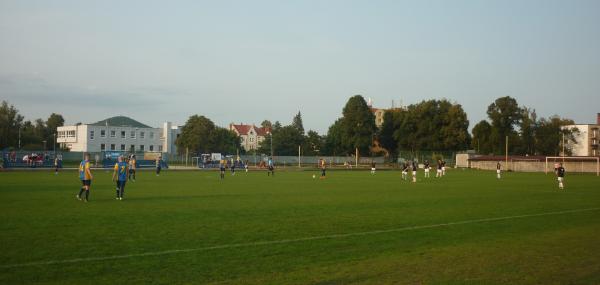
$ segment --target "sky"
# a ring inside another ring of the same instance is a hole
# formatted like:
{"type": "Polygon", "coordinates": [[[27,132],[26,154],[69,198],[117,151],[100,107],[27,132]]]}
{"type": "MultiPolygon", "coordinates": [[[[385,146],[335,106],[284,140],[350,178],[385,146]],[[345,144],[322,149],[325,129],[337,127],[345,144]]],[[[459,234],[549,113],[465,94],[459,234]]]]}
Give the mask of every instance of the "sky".
{"type": "Polygon", "coordinates": [[[478,1],[337,1],[333,0],[305,1],[110,1],[14,1],[0,0],[0,99],[14,105],[27,119],[46,118],[53,112],[63,114],[67,124],[95,122],[116,115],[125,115],[157,128],[166,120],[182,125],[192,114],[204,115],[225,128],[231,122],[260,124],[264,119],[289,124],[299,110],[302,114],[305,128],[325,134],[329,126],[339,117],[348,98],[356,94],[373,99],[374,108],[413,104],[424,100],[445,98],[464,107],[472,126],[486,117],[487,106],[499,97],[512,96],[521,105],[536,109],[538,117],[556,115],[573,119],[578,123],[594,123],[600,106],[600,1],[478,1]]]}

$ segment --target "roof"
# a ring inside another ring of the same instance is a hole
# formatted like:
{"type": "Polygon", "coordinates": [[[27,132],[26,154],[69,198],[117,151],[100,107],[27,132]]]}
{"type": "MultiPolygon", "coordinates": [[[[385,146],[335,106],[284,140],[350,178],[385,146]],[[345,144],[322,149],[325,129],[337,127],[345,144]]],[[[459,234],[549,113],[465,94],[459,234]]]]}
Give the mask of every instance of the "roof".
{"type": "Polygon", "coordinates": [[[141,123],[135,120],[125,116],[116,116],[88,125],[99,126],[104,126],[125,127],[146,128],[153,128],[149,126],[141,123]]]}
{"type": "Polygon", "coordinates": [[[257,127],[253,125],[247,125],[241,124],[239,125],[231,124],[230,127],[232,130],[235,129],[239,135],[246,135],[251,131],[249,130],[254,129],[258,136],[266,136],[266,135],[269,130],[269,128],[257,127]]]}

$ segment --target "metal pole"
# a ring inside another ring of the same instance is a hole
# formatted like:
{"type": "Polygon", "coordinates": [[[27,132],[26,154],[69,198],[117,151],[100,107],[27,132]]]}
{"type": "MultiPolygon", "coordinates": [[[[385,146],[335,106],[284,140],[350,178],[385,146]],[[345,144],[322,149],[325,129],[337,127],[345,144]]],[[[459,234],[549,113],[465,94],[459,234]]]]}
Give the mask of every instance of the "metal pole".
{"type": "Polygon", "coordinates": [[[19,125],[18,132],[18,148],[20,151],[21,147],[21,128],[19,125]]]}
{"type": "Polygon", "coordinates": [[[505,141],[506,139],[505,148],[505,164],[507,167],[508,169],[508,136],[506,136],[505,141]]]}
{"type": "Polygon", "coordinates": [[[54,136],[53,145],[53,151],[55,157],[56,155],[56,133],[54,133],[53,136],[54,136]]]}
{"type": "Polygon", "coordinates": [[[299,144],[298,149],[298,167],[301,168],[301,147],[299,144]]]}
{"type": "Polygon", "coordinates": [[[565,138],[564,133],[563,131],[562,138],[562,149],[563,165],[565,161],[565,138]]]}
{"type": "Polygon", "coordinates": [[[359,152],[357,147],[355,150],[355,167],[358,168],[358,160],[359,160],[358,158],[359,152]]]}

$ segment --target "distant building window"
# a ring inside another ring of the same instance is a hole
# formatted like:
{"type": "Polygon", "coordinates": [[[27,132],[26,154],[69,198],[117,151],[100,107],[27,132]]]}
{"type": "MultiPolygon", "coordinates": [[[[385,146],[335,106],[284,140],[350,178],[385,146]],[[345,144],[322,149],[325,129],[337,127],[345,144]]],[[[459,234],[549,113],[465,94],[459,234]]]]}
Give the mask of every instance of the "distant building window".
{"type": "Polygon", "coordinates": [[[149,146],[149,151],[152,151],[150,152],[154,151],[154,146],[152,145],[149,146]]]}
{"type": "Polygon", "coordinates": [[[163,146],[159,145],[159,152],[162,152],[163,150],[163,146]]]}
{"type": "Polygon", "coordinates": [[[93,140],[94,138],[94,131],[90,131],[90,139],[93,140]]]}
{"type": "Polygon", "coordinates": [[[115,147],[115,144],[111,144],[110,150],[111,149],[113,152],[116,148],[115,147]]]}
{"type": "Polygon", "coordinates": [[[106,137],[106,131],[105,130],[101,130],[101,137],[104,138],[106,137]]]}
{"type": "Polygon", "coordinates": [[[101,151],[105,151],[106,147],[105,148],[105,144],[101,144],[101,151]]]}
{"type": "Polygon", "coordinates": [[[140,145],[140,151],[144,151],[145,149],[144,145],[140,145]]]}
{"type": "Polygon", "coordinates": [[[130,150],[131,152],[135,152],[135,145],[130,145],[130,150]]]}
{"type": "Polygon", "coordinates": [[[121,131],[121,138],[125,139],[126,137],[126,132],[125,131],[121,131]]]}
{"type": "Polygon", "coordinates": [[[153,139],[154,137],[154,133],[152,132],[150,132],[150,139],[153,139]]]}
{"type": "Polygon", "coordinates": [[[135,131],[131,131],[130,134],[130,138],[135,139],[136,137],[136,132],[135,131]]]}
{"type": "Polygon", "coordinates": [[[251,137],[250,140],[251,143],[254,142],[254,138],[251,137]]]}
{"type": "Polygon", "coordinates": [[[116,136],[116,131],[112,130],[110,133],[110,137],[113,138],[116,136]]]}
{"type": "Polygon", "coordinates": [[[145,132],[140,132],[140,138],[143,139],[145,138],[145,132]]]}
{"type": "Polygon", "coordinates": [[[121,151],[125,151],[125,144],[121,144],[121,149],[120,147],[121,151]]]}

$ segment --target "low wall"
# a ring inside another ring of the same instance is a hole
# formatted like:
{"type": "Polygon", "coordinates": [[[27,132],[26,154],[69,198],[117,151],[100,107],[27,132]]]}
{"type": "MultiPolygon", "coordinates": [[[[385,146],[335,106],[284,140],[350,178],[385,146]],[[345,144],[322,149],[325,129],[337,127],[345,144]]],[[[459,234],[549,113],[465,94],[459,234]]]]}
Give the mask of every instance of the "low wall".
{"type": "MultiPolygon", "coordinates": [[[[554,169],[554,161],[548,161],[547,170],[545,161],[509,161],[507,166],[505,161],[500,162],[504,171],[508,170],[520,172],[552,172],[554,169]]],[[[597,165],[596,161],[589,160],[591,161],[564,161],[563,166],[567,172],[597,173],[597,165]]],[[[470,168],[486,170],[496,170],[497,161],[479,161],[475,160],[470,162],[470,168]]]]}

